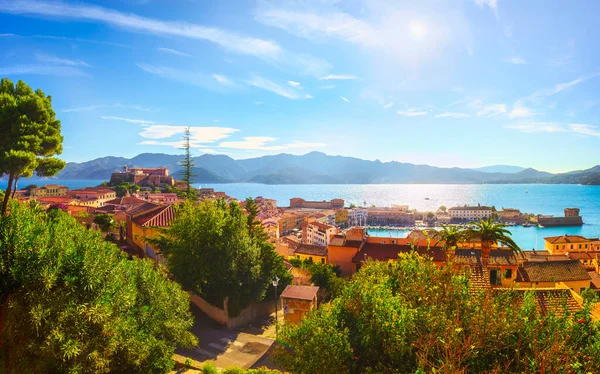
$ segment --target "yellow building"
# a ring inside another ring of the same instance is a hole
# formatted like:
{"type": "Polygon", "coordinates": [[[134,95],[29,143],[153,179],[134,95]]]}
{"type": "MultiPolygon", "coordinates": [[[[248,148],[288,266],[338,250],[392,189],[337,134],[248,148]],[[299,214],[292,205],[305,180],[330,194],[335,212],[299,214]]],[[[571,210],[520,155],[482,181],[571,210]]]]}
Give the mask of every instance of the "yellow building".
{"type": "Polygon", "coordinates": [[[163,258],[158,247],[146,239],[158,238],[162,228],[169,226],[174,218],[174,210],[172,205],[166,206],[151,203],[135,208],[129,212],[126,220],[127,230],[127,242],[145,257],[151,258],[157,262],[163,262],[163,258]]]}
{"type": "Polygon", "coordinates": [[[276,219],[266,219],[261,222],[262,226],[265,231],[273,241],[275,241],[280,238],[279,223],[276,219]]]}
{"type": "Polygon", "coordinates": [[[293,258],[301,260],[308,260],[317,263],[327,264],[327,259],[328,251],[327,247],[317,246],[318,245],[299,244],[288,257],[289,260],[293,258]]]}
{"type": "Polygon", "coordinates": [[[554,288],[559,287],[561,283],[565,285],[579,295],[585,289],[591,287],[591,278],[583,264],[577,260],[564,260],[562,261],[530,262],[524,262],[517,270],[517,275],[514,284],[522,288],[554,288]]]}
{"type": "Polygon", "coordinates": [[[30,189],[30,196],[35,197],[45,197],[64,196],[69,191],[68,187],[62,186],[55,184],[46,184],[46,185],[30,189]]]}
{"type": "Polygon", "coordinates": [[[594,250],[592,249],[594,241],[599,239],[592,239],[586,238],[582,236],[576,235],[565,235],[561,236],[548,237],[544,238],[544,249],[553,254],[561,254],[567,252],[578,252],[594,250]]]}
{"type": "Polygon", "coordinates": [[[343,208],[335,211],[335,220],[336,224],[342,224],[347,222],[348,220],[348,210],[344,208],[343,208]]]}
{"type": "Polygon", "coordinates": [[[307,214],[301,214],[294,212],[286,212],[280,217],[279,222],[279,231],[280,235],[285,235],[295,229],[301,229],[304,222],[304,218],[307,214]]]}

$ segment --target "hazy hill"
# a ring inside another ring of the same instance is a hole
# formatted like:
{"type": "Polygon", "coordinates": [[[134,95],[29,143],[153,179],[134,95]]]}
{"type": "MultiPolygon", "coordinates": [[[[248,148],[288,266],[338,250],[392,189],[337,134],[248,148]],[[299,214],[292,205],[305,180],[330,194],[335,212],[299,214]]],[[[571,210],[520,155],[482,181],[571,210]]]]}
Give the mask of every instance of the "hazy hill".
{"type": "MultiPolygon", "coordinates": [[[[320,152],[311,152],[304,155],[283,154],[239,160],[223,155],[211,155],[207,154],[192,158],[195,164],[196,182],[204,183],[251,182],[271,184],[325,184],[414,183],[446,183],[455,184],[478,183],[578,183],[597,184],[600,165],[590,169],[560,174],[553,174],[529,168],[525,169],[513,166],[499,165],[476,169],[460,168],[443,168],[426,165],[416,165],[412,163],[371,161],[352,157],[330,156],[320,152]]],[[[134,167],[167,167],[174,176],[181,177],[181,169],[178,165],[183,156],[154,153],[144,153],[130,159],[110,156],[81,163],[68,163],[66,168],[56,177],[62,179],[109,179],[112,172],[122,170],[123,166],[134,167]]]]}

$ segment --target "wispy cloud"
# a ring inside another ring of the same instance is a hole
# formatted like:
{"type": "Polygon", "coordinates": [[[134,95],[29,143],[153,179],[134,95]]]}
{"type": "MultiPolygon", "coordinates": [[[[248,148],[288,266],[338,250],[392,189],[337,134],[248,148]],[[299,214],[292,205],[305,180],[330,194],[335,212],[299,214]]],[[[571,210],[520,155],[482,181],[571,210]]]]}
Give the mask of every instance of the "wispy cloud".
{"type": "Polygon", "coordinates": [[[321,85],[323,86],[319,86],[318,89],[325,90],[334,89],[335,87],[335,85],[321,85]]]}
{"type": "Polygon", "coordinates": [[[507,125],[506,128],[513,129],[523,132],[528,133],[540,133],[538,132],[556,133],[567,132],[568,130],[563,127],[559,124],[555,122],[541,122],[529,121],[527,122],[520,122],[515,124],[507,125]]]}
{"type": "Polygon", "coordinates": [[[253,136],[251,137],[245,137],[240,141],[221,142],[219,145],[220,148],[227,148],[249,150],[279,151],[282,150],[296,148],[316,148],[325,147],[326,143],[315,143],[296,141],[287,144],[275,145],[267,145],[277,140],[277,138],[260,136],[253,136]]]}
{"type": "Polygon", "coordinates": [[[224,76],[215,74],[211,75],[196,71],[185,70],[162,66],[157,66],[145,64],[138,64],[139,68],[148,73],[179,82],[197,86],[215,91],[226,91],[239,88],[235,83],[224,76]]]}
{"type": "Polygon", "coordinates": [[[349,101],[346,97],[343,96],[340,96],[342,100],[348,103],[350,103],[350,99],[349,101]]]}
{"type": "Polygon", "coordinates": [[[318,79],[322,80],[352,80],[357,79],[357,77],[353,75],[337,75],[332,74],[324,76],[318,79]]]}
{"type": "Polygon", "coordinates": [[[212,77],[218,82],[223,85],[230,85],[228,86],[234,85],[234,82],[229,78],[224,75],[220,74],[213,74],[212,77]]]}
{"type": "Polygon", "coordinates": [[[392,102],[390,102],[384,105],[383,106],[384,109],[388,109],[392,107],[395,104],[392,102]]]}
{"type": "Polygon", "coordinates": [[[73,60],[50,55],[42,53],[36,53],[35,56],[36,60],[40,61],[40,62],[59,65],[63,65],[77,67],[77,66],[90,67],[86,62],[79,60],[73,60]]]}
{"type": "Polygon", "coordinates": [[[70,76],[79,77],[88,76],[88,74],[77,68],[71,66],[47,65],[34,64],[32,65],[23,65],[0,67],[0,75],[39,75],[62,76],[70,76]]]}
{"type": "Polygon", "coordinates": [[[293,87],[298,88],[302,85],[301,84],[300,82],[293,81],[289,80],[291,81],[288,81],[288,85],[292,86],[293,87]]]}
{"type": "Polygon", "coordinates": [[[124,121],[125,122],[137,124],[142,125],[152,125],[157,123],[155,122],[150,120],[138,119],[133,119],[124,117],[110,116],[102,116],[99,118],[106,120],[124,121]]]}
{"type": "Polygon", "coordinates": [[[508,115],[511,119],[517,118],[521,118],[533,116],[534,114],[531,109],[528,108],[523,106],[518,105],[514,107],[513,108],[508,115]]]}
{"type": "Polygon", "coordinates": [[[562,68],[568,66],[572,61],[576,51],[576,43],[574,38],[572,38],[564,45],[559,47],[555,47],[556,54],[549,60],[549,65],[554,68],[562,68]]]}
{"type": "Polygon", "coordinates": [[[409,109],[401,110],[397,111],[397,114],[403,116],[407,117],[424,116],[430,114],[426,111],[414,108],[407,108],[409,109]]]}
{"type": "Polygon", "coordinates": [[[477,112],[477,115],[480,116],[488,117],[492,117],[504,114],[508,111],[505,104],[491,104],[485,106],[477,112]]]}
{"type": "Polygon", "coordinates": [[[312,95],[308,94],[307,94],[304,96],[308,99],[312,99],[314,97],[312,95]]]}
{"type": "Polygon", "coordinates": [[[512,57],[514,58],[509,58],[504,61],[514,64],[525,64],[529,63],[524,59],[519,57],[512,57]]]}
{"type": "Polygon", "coordinates": [[[577,133],[592,136],[600,137],[600,128],[597,126],[586,124],[570,124],[569,126],[571,130],[577,133]]]}
{"type": "Polygon", "coordinates": [[[107,105],[102,104],[98,105],[92,105],[81,107],[63,109],[62,112],[68,113],[70,112],[74,112],[91,111],[100,109],[113,108],[122,108],[138,110],[138,111],[153,112],[157,111],[157,109],[146,107],[139,105],[127,105],[116,103],[117,104],[107,105]]]}
{"type": "Polygon", "coordinates": [[[472,116],[466,113],[456,112],[444,112],[434,116],[434,118],[467,118],[472,116]]]}
{"type": "Polygon", "coordinates": [[[192,57],[191,55],[180,51],[169,48],[158,47],[157,49],[162,52],[165,53],[179,56],[188,57],[192,57]]]}
{"type": "Polygon", "coordinates": [[[250,80],[249,79],[246,83],[252,86],[256,87],[272,92],[276,94],[292,100],[301,99],[306,97],[300,94],[296,89],[286,86],[280,85],[274,82],[264,78],[256,76],[250,80]]]}
{"type": "Polygon", "coordinates": [[[329,63],[311,56],[291,53],[272,41],[242,35],[222,29],[183,22],[169,21],[144,17],[129,13],[123,13],[116,10],[93,5],[81,4],[71,4],[30,0],[16,1],[0,1],[0,12],[23,15],[41,15],[49,18],[70,19],[98,22],[132,31],[143,32],[159,35],[175,36],[208,41],[216,44],[226,50],[240,54],[254,56],[276,65],[300,70],[304,73],[319,75],[324,73],[331,67],[329,63]]]}
{"type": "Polygon", "coordinates": [[[591,79],[598,77],[600,73],[594,73],[582,76],[581,76],[571,81],[563,83],[556,84],[554,87],[537,91],[529,97],[540,97],[551,96],[563,91],[569,88],[591,79]]]}

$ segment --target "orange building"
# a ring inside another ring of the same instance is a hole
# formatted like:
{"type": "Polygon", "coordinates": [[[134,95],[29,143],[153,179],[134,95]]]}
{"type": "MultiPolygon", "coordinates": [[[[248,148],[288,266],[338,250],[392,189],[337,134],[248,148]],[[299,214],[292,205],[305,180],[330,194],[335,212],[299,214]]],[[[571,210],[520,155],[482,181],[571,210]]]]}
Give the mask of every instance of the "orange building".
{"type": "Polygon", "coordinates": [[[328,250],[328,262],[339,266],[343,275],[352,275],[356,269],[356,265],[352,262],[354,257],[362,247],[364,243],[366,235],[366,228],[356,227],[348,230],[345,235],[335,235],[331,240],[327,248],[328,250]]]}

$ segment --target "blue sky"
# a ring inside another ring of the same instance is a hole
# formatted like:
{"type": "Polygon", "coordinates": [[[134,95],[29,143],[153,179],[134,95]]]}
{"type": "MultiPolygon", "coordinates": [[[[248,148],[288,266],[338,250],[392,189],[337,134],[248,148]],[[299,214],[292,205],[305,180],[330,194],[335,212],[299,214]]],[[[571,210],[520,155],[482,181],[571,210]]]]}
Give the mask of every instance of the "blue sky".
{"type": "Polygon", "coordinates": [[[555,172],[588,168],[600,162],[600,72],[597,43],[599,36],[596,15],[600,13],[600,2],[471,0],[435,1],[311,0],[293,1],[105,1],[71,2],[0,0],[0,76],[28,82],[50,94],[65,136],[63,158],[69,161],[83,161],[107,155],[131,157],[143,152],[178,153],[184,126],[192,127],[194,154],[217,153],[243,158],[283,152],[301,154],[316,150],[331,154],[444,166],[474,167],[495,164],[514,164],[555,172]]]}

